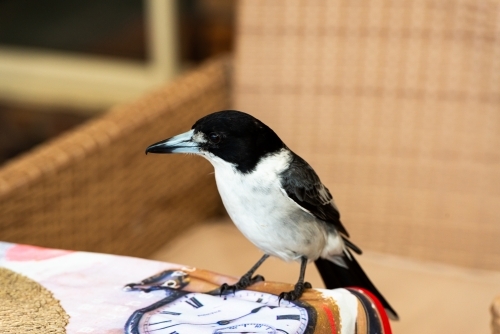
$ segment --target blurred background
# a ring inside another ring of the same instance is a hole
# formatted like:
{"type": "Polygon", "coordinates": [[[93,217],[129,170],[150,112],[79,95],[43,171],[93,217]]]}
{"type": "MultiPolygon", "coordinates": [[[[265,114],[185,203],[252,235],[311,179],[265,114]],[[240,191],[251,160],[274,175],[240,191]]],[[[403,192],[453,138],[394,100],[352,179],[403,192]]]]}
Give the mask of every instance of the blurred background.
{"type": "MultiPolygon", "coordinates": [[[[365,2],[346,0],[239,0],[89,0],[78,2],[58,0],[0,0],[0,165],[0,240],[49,247],[135,256],[200,267],[239,277],[262,254],[236,230],[226,215],[215,186],[212,166],[202,158],[142,154],[147,145],[185,131],[200,117],[217,110],[233,108],[249,112],[274,129],[289,147],[310,163],[333,194],[353,241],[365,251],[358,261],[402,317],[394,326],[396,333],[487,333],[491,326],[489,308],[494,297],[500,293],[500,2],[485,0],[376,0],[365,2]]],[[[269,280],[295,283],[299,265],[269,259],[260,272],[269,280]]],[[[313,266],[309,266],[307,276],[315,287],[323,284],[313,266]]]]}
{"type": "Polygon", "coordinates": [[[235,12],[235,1],[226,0],[91,0],[80,2],[70,2],[63,0],[47,0],[42,2],[33,0],[1,0],[0,5],[0,164],[40,143],[65,131],[103,112],[114,104],[131,101],[146,91],[171,80],[177,75],[213,56],[231,51],[233,47],[235,12]]]}

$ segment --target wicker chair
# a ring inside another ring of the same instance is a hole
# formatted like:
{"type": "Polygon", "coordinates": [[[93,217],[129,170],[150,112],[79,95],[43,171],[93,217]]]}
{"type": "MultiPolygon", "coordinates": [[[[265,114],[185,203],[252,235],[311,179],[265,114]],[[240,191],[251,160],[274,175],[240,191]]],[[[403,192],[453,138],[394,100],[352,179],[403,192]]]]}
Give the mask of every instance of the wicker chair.
{"type": "Polygon", "coordinates": [[[167,163],[153,156],[144,159],[145,147],[156,140],[190,127],[194,119],[210,112],[229,107],[229,59],[221,58],[210,62],[197,70],[131,104],[118,106],[107,113],[68,133],[35,149],[27,154],[11,161],[0,169],[0,235],[2,240],[51,247],[147,257],[180,231],[193,224],[221,212],[221,207],[209,164],[199,159],[179,159],[175,157],[167,163]]]}
{"type": "MultiPolygon", "coordinates": [[[[334,195],[353,238],[363,249],[395,254],[409,258],[461,266],[474,273],[484,270],[500,271],[500,167],[500,94],[500,27],[497,23],[500,10],[498,2],[465,0],[441,2],[387,1],[379,0],[362,4],[350,1],[240,1],[235,59],[217,59],[130,105],[119,106],[100,118],[11,162],[0,170],[0,231],[2,240],[47,246],[142,256],[147,256],[189,226],[220,214],[222,210],[207,161],[182,157],[144,157],[142,153],[149,143],[186,130],[202,115],[231,106],[251,113],[275,129],[289,146],[312,164],[334,195]]],[[[400,292],[406,289],[394,280],[389,286],[400,292]]],[[[470,325],[471,319],[457,317],[457,322],[470,325]]],[[[424,314],[439,315],[430,305],[424,314]]],[[[481,285],[481,274],[477,274],[478,280],[469,284],[481,285]]]]}

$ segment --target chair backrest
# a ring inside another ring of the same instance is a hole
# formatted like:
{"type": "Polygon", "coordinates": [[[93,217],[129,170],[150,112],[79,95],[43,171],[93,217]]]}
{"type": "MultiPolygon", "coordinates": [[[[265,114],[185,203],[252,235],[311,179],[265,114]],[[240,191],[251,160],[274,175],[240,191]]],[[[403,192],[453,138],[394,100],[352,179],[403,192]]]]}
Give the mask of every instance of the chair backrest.
{"type": "Polygon", "coordinates": [[[0,240],[48,247],[139,256],[148,256],[188,227],[219,213],[221,206],[213,178],[209,174],[212,170],[210,164],[202,159],[165,158],[157,155],[146,157],[143,152],[148,145],[172,135],[186,131],[196,119],[214,110],[228,108],[229,100],[228,59],[223,58],[213,61],[165,86],[159,88],[128,104],[117,106],[105,114],[12,160],[0,168],[0,240]]]}
{"type": "Polygon", "coordinates": [[[350,1],[242,0],[239,6],[237,49],[235,58],[234,107],[254,115],[275,129],[290,148],[303,157],[313,166],[334,196],[353,241],[364,248],[479,268],[500,269],[500,23],[500,6],[498,1],[350,1]]]}

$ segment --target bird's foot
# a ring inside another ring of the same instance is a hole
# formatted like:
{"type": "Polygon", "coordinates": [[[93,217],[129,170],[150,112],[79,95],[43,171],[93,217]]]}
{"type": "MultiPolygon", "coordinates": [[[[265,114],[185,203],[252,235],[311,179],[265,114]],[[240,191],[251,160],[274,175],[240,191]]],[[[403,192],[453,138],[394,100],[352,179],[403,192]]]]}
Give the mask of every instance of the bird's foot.
{"type": "Polygon", "coordinates": [[[283,299],[289,301],[293,301],[299,299],[302,295],[305,289],[309,289],[313,287],[312,286],[309,282],[299,282],[294,286],[294,290],[292,290],[288,292],[282,292],[279,296],[279,302],[283,299]]]}
{"type": "Polygon", "coordinates": [[[230,285],[226,283],[222,284],[220,288],[220,295],[224,294],[228,291],[235,293],[236,290],[240,290],[244,289],[253,284],[265,280],[263,276],[259,275],[252,277],[246,274],[241,277],[239,281],[233,285],[230,285]]]}

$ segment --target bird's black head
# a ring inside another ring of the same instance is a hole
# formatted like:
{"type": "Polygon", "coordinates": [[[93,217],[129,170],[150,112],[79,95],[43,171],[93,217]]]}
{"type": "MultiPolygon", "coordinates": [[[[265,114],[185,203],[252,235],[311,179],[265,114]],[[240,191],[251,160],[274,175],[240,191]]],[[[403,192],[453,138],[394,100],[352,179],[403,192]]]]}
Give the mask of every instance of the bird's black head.
{"type": "Polygon", "coordinates": [[[203,155],[210,160],[210,156],[214,156],[235,165],[238,170],[243,173],[251,172],[262,157],[285,148],[285,145],[273,130],[257,119],[250,115],[239,111],[227,110],[210,114],[200,119],[192,126],[192,130],[185,133],[168,139],[150,146],[145,152],[160,153],[193,153],[203,155]]]}

